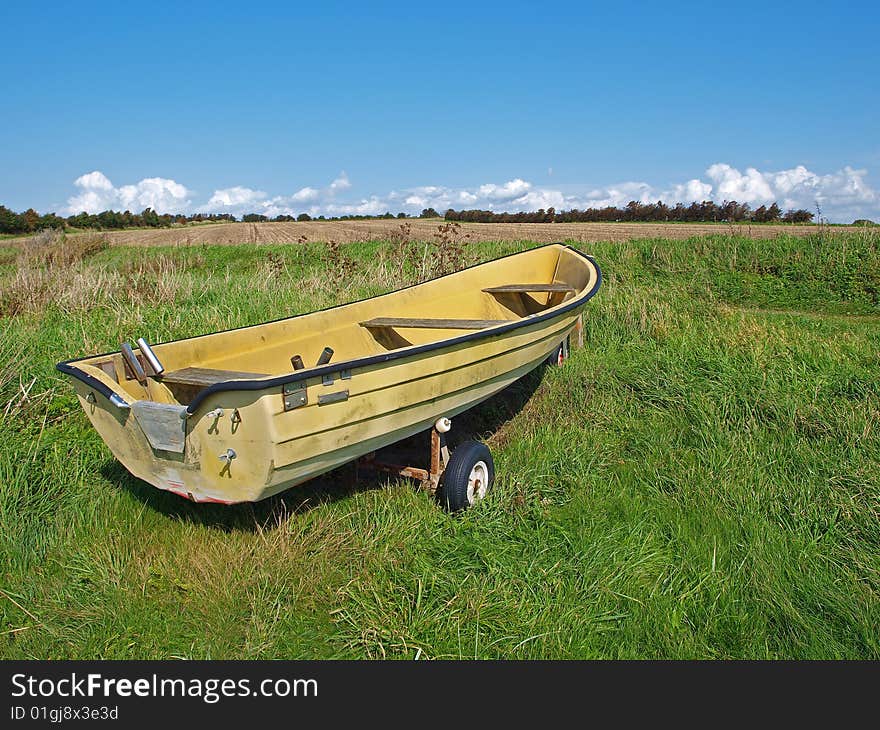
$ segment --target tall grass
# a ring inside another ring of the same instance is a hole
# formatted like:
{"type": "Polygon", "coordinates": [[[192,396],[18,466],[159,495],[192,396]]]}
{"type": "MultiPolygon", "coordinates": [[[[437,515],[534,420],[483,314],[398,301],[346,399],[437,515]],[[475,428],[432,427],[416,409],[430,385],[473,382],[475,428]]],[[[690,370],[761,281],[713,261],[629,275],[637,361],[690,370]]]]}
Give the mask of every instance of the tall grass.
{"type": "MultiPolygon", "coordinates": [[[[455,433],[480,435],[493,448],[499,476],[496,490],[477,508],[453,519],[406,483],[353,477],[350,467],[263,503],[230,508],[191,504],[135,480],[113,459],[52,367],[60,358],[112,349],[137,334],[157,341],[261,321],[378,293],[418,280],[425,270],[417,255],[394,260],[401,241],[351,244],[338,251],[356,265],[347,279],[327,287],[326,247],[316,244],[143,250],[105,248],[71,264],[55,284],[66,292],[17,310],[4,309],[0,342],[0,427],[0,657],[479,657],[539,658],[610,657],[880,657],[880,305],[880,236],[866,231],[760,241],[731,236],[591,245],[606,282],[588,309],[584,345],[563,368],[536,372],[456,423],[455,433]]],[[[26,267],[19,258],[0,264],[0,301],[7,301],[24,269],[49,271],[44,261],[26,267]]],[[[463,261],[493,258],[531,244],[468,244],[463,261]]]]}

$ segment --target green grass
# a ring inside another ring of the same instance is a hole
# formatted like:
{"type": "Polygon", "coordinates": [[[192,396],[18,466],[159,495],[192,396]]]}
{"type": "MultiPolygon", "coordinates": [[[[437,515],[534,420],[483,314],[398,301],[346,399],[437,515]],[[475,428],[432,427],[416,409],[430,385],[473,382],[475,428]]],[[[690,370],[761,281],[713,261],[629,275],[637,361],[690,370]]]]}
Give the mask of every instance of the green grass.
{"type": "MultiPolygon", "coordinates": [[[[280,658],[349,657],[667,658],[706,657],[777,658],[880,658],[880,235],[870,231],[756,241],[731,236],[593,244],[589,248],[603,268],[606,283],[588,308],[585,342],[564,367],[536,372],[458,422],[456,430],[480,433],[493,449],[499,476],[495,491],[474,510],[453,519],[405,482],[354,480],[348,467],[268,502],[231,508],[190,504],[129,477],[95,433],[53,364],[59,359],[116,349],[122,338],[170,339],[302,312],[388,290],[413,275],[399,272],[386,243],[354,244],[342,248],[358,265],[354,278],[336,283],[319,246],[109,249],[56,275],[48,296],[34,282],[14,284],[16,263],[0,263],[0,306],[22,312],[1,319],[0,360],[0,658],[280,658]]],[[[530,244],[472,244],[469,256],[482,261],[530,244]]]]}

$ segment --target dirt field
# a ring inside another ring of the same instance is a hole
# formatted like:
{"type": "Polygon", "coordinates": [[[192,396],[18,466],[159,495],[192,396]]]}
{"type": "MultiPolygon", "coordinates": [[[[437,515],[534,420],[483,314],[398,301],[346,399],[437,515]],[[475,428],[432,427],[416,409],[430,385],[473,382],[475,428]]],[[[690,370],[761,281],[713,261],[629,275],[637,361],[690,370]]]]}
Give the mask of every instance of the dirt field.
{"type": "MultiPolygon", "coordinates": [[[[182,245],[195,244],[294,243],[300,240],[349,242],[380,239],[400,230],[401,220],[263,223],[227,223],[198,225],[167,229],[115,231],[107,234],[113,245],[182,245]]],[[[603,240],[621,241],[636,238],[664,237],[677,239],[710,234],[726,234],[733,231],[756,238],[771,238],[784,233],[807,234],[818,230],[818,226],[695,224],[609,223],[534,224],[465,223],[460,226],[470,241],[526,240],[540,242],[567,241],[593,242],[603,240]]],[[[429,241],[444,221],[415,219],[406,221],[411,227],[411,238],[429,241]]]]}

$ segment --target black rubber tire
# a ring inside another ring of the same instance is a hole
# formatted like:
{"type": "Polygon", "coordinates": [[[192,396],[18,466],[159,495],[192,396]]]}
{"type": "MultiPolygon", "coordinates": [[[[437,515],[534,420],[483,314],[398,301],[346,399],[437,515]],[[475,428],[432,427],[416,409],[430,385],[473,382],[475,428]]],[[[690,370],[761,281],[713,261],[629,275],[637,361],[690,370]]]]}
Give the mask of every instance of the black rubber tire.
{"type": "Polygon", "coordinates": [[[457,512],[468,508],[472,505],[468,498],[468,484],[470,475],[477,463],[481,461],[486,464],[488,475],[486,492],[492,488],[495,473],[494,464],[489,448],[483,443],[475,441],[467,441],[454,448],[449,463],[444,470],[441,487],[440,501],[444,508],[451,512],[457,512]]]}
{"type": "Polygon", "coordinates": [[[552,353],[547,360],[547,364],[551,366],[560,366],[567,360],[570,355],[570,338],[566,337],[552,353]]]}

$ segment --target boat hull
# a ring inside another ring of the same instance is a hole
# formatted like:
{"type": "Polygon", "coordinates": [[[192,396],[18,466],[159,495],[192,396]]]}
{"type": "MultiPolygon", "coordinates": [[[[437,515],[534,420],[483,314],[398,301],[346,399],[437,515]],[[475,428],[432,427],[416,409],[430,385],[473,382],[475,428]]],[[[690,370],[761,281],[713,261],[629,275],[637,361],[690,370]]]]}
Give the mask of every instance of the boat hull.
{"type": "Polygon", "coordinates": [[[129,407],[119,407],[118,384],[100,368],[80,366],[72,378],[84,411],[118,460],[137,478],[195,501],[230,503],[257,501],[297,485],[373,451],[430,428],[439,417],[456,415],[487,399],[542,363],[576,327],[587,301],[600,283],[597,267],[588,297],[585,288],[566,306],[551,308],[546,313],[472,335],[461,335],[427,345],[402,348],[391,356],[347,360],[279,382],[279,378],[204,391],[197,401],[179,409],[184,446],[180,453],[155,448],[142,417],[129,407]]]}

